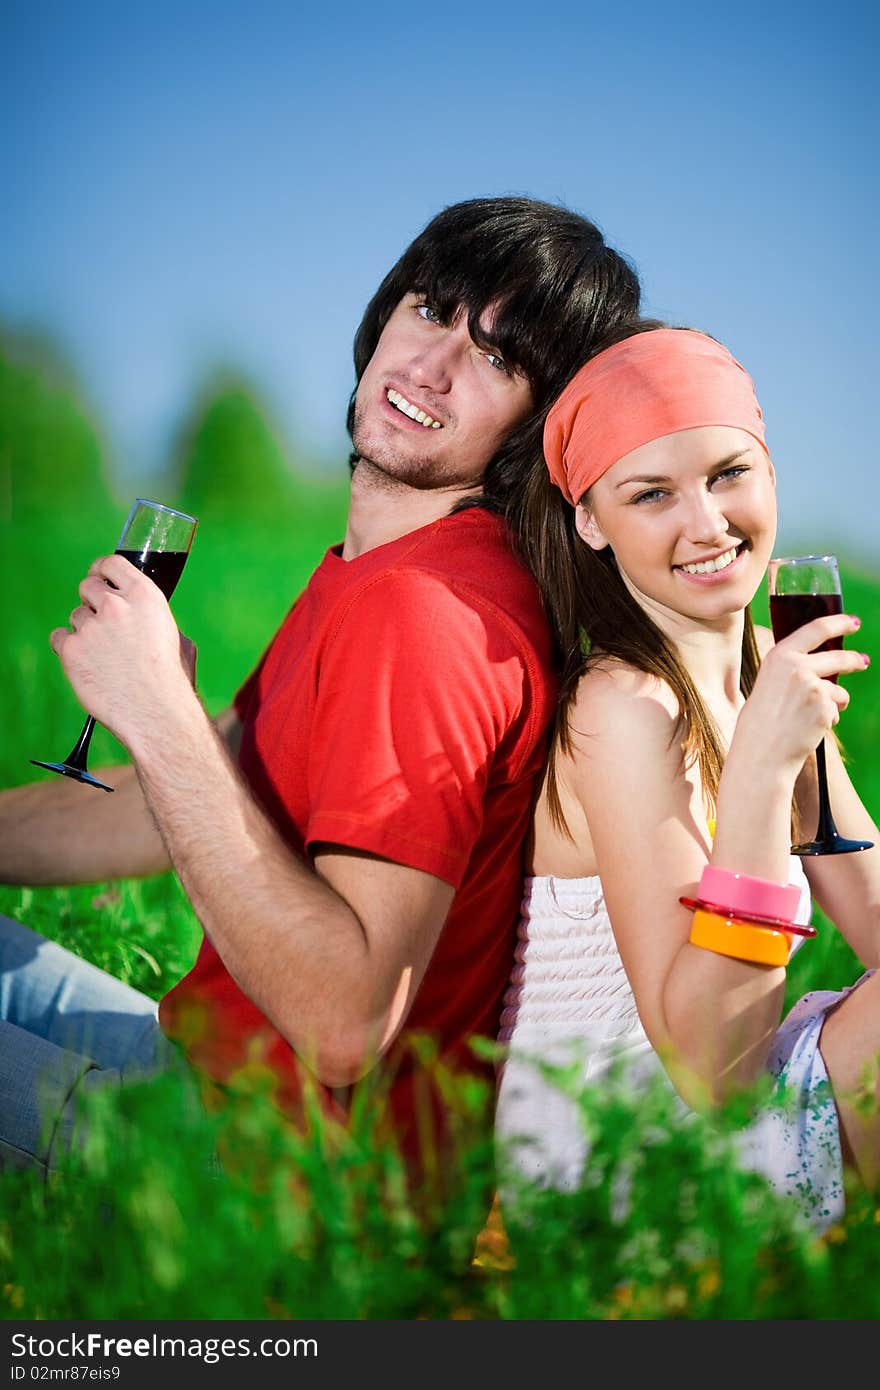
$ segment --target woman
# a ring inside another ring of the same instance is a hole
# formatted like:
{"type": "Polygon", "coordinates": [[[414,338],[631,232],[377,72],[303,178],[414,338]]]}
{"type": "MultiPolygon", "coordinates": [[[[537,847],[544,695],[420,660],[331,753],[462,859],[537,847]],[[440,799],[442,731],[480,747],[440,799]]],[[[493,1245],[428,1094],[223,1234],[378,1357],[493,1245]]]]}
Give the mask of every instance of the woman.
{"type": "Polygon", "coordinates": [[[623,1058],[637,1079],[665,1069],[687,1107],[704,1108],[769,1072],[795,1101],[794,1114],[769,1106],[740,1136],[743,1161],[797,1201],[820,1230],[843,1213],[844,1165],[874,1187],[880,1172],[880,1108],[867,1117],[854,1103],[864,1067],[880,1050],[880,879],[880,850],[802,860],[790,854],[792,827],[817,823],[815,746],[826,738],[831,799],[841,832],[880,844],[880,834],[852,785],[831,732],[850,696],[833,678],[866,669],[868,658],[858,650],[817,651],[828,639],[853,638],[859,619],[843,614],[814,620],[774,646],[770,632],[753,628],[748,607],[764,576],[776,537],[775,475],[751,378],[717,341],[696,331],[644,323],[583,366],[547,416],[543,448],[553,486],[535,490],[517,521],[527,558],[538,575],[566,659],[556,736],[535,817],[516,963],[499,1034],[508,1054],[500,1078],[497,1124],[503,1159],[544,1184],[575,1186],[583,1167],[586,1146],[574,1105],[542,1077],[532,1060],[565,1063],[582,1056],[585,1080],[600,1079],[615,1058],[623,1058]],[[786,977],[784,962],[764,963],[764,943],[810,943],[748,919],[736,897],[746,886],[765,902],[785,900],[787,922],[808,923],[813,894],[868,970],[851,988],[807,994],[780,1024],[786,977]],[[712,902],[729,893],[708,942],[695,927],[707,919],[679,901],[698,898],[706,865],[714,876],[712,902]],[[719,938],[724,916],[740,911],[739,936],[719,938]]]}

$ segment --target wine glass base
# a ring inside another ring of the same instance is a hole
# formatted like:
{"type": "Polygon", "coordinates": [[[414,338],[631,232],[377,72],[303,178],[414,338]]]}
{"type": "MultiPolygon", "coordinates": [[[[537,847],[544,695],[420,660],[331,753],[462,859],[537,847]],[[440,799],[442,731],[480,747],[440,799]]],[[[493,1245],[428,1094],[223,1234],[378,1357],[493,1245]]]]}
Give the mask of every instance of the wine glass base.
{"type": "Polygon", "coordinates": [[[835,835],[826,840],[819,840],[791,847],[791,854],[803,857],[809,856],[828,855],[859,852],[873,847],[873,842],[860,841],[847,839],[839,835],[835,835]]]}
{"type": "Polygon", "coordinates": [[[104,790],[108,792],[114,792],[114,788],[96,778],[86,771],[67,763],[47,762],[30,759],[32,764],[58,773],[78,781],[104,790]]]}

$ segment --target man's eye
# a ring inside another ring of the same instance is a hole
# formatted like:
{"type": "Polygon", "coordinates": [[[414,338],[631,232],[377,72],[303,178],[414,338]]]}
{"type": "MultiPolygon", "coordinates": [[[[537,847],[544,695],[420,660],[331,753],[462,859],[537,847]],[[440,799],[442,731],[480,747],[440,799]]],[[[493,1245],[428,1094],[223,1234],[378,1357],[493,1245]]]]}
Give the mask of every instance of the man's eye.
{"type": "Polygon", "coordinates": [[[503,358],[496,354],[488,351],[485,355],[487,360],[492,367],[505,374],[509,374],[509,369],[503,358]]]}
{"type": "Polygon", "coordinates": [[[426,303],[416,304],[416,310],[419,315],[428,322],[437,323],[441,322],[439,313],[429,304],[426,303]]]}

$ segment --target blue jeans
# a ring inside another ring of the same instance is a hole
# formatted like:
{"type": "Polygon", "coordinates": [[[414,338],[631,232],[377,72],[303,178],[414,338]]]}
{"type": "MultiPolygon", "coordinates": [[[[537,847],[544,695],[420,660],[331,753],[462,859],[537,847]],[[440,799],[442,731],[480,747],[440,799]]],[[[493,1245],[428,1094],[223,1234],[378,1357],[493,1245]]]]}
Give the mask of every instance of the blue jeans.
{"type": "Polygon", "coordinates": [[[160,1029],[155,1001],[8,917],[0,916],[0,1169],[34,1167],[46,1173],[58,1166],[76,1140],[80,1098],[96,1087],[140,1079],[180,1064],[180,1054],[160,1029]]]}

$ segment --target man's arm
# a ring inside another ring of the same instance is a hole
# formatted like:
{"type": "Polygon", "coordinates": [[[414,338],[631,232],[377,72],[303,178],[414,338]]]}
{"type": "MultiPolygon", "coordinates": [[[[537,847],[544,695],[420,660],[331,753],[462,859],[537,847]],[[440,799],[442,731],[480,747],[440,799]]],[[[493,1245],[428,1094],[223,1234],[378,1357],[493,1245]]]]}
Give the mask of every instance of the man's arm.
{"type": "Polygon", "coordinates": [[[34,885],[66,885],[153,874],[169,868],[169,861],[131,764],[99,769],[95,774],[115,789],[111,795],[60,777],[5,790],[0,795],[0,881],[11,884],[34,885]]]}
{"type": "Polygon", "coordinates": [[[313,867],[294,855],[256,803],[199,702],[179,659],[173,619],[159,590],[123,560],[112,555],[96,563],[81,589],[85,605],[72,616],[73,633],[57,628],[51,640],[81,703],[124,744],[134,760],[137,776],[175,868],[205,930],[235,980],[326,1084],[344,1085],[357,1078],[389,1044],[402,1024],[431,955],[453,898],[453,887],[430,874],[359,852],[322,846],[313,867]]]}
{"type": "Polygon", "coordinates": [[[204,930],[236,982],[326,1085],[341,1086],[356,1080],[390,1044],[405,1019],[451,904],[454,889],[430,874],[355,851],[326,846],[315,856],[315,869],[294,854],[257,805],[194,698],[178,706],[162,740],[149,739],[135,749],[138,776],[166,840],[171,859],[204,930]]]}
{"type": "MultiPolygon", "coordinates": [[[[115,789],[111,795],[58,777],[0,791],[0,882],[35,886],[66,885],[152,875],[167,870],[171,862],[131,763],[97,769],[96,775],[115,789]]],[[[231,708],[216,719],[217,728],[235,757],[241,726],[231,708]]]]}

